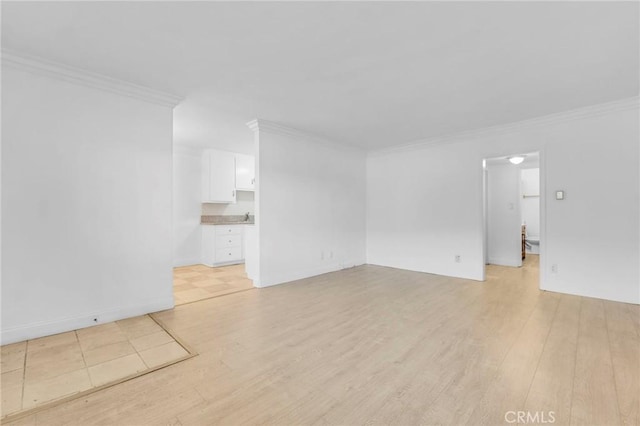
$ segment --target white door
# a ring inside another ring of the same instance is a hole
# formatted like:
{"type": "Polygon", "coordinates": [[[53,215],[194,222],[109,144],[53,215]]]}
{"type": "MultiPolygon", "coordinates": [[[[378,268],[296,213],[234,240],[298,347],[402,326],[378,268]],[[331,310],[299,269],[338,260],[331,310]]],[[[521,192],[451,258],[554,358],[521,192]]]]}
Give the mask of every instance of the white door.
{"type": "Polygon", "coordinates": [[[520,201],[520,169],[505,161],[506,164],[489,164],[487,168],[487,201],[488,223],[487,227],[488,253],[488,263],[496,265],[518,267],[522,266],[522,247],[520,201]]]}

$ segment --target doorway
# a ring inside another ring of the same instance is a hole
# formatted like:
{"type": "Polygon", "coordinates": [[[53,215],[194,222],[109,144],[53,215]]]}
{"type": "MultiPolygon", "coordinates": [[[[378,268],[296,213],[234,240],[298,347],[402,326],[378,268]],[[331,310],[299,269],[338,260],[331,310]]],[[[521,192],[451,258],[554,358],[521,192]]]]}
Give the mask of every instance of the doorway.
{"type": "Polygon", "coordinates": [[[542,196],[540,152],[529,152],[484,159],[482,163],[483,171],[483,228],[485,275],[488,267],[521,268],[539,273],[542,220],[541,209],[542,196]]]}
{"type": "Polygon", "coordinates": [[[252,156],[219,150],[180,146],[175,146],[173,160],[173,292],[175,305],[180,305],[253,289],[253,283],[245,273],[245,235],[254,222],[254,164],[252,156]]]}

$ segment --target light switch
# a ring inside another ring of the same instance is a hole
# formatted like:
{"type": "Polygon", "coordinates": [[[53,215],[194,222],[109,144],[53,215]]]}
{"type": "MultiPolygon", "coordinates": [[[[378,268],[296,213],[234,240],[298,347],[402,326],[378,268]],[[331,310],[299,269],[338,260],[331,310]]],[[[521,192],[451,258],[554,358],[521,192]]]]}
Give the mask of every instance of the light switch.
{"type": "Polygon", "coordinates": [[[556,200],[564,200],[564,191],[556,191],[556,200]]]}

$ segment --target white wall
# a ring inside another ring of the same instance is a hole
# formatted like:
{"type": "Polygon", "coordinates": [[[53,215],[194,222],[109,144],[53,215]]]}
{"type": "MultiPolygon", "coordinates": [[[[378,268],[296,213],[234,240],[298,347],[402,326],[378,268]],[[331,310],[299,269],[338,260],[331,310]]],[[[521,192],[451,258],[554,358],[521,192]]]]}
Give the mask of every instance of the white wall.
{"type": "Polygon", "coordinates": [[[482,260],[482,155],[476,155],[452,146],[440,146],[426,149],[369,156],[367,164],[367,263],[425,272],[475,279],[481,279],[484,266],[482,260]],[[461,263],[455,263],[455,255],[461,255],[461,263]]]}
{"type": "Polygon", "coordinates": [[[482,205],[482,159],[501,156],[517,152],[541,151],[541,170],[546,197],[541,203],[547,216],[541,231],[541,269],[542,289],[640,304],[639,226],[639,148],[638,103],[636,99],[601,107],[601,112],[568,114],[561,119],[549,119],[451,138],[447,143],[411,147],[394,151],[371,154],[367,163],[367,259],[369,263],[479,280],[483,278],[482,205]],[[555,201],[554,190],[566,190],[566,201],[555,201]],[[454,254],[462,255],[462,263],[454,263],[454,254]],[[551,275],[551,266],[556,264],[558,272],[551,275]]]}
{"type": "Polygon", "coordinates": [[[173,307],[172,282],[171,211],[172,189],[172,108],[165,106],[8,67],[2,64],[2,207],[2,344],[93,325],[96,317],[99,323],[173,307]]]}
{"type": "Polygon", "coordinates": [[[173,249],[173,266],[181,266],[197,264],[201,262],[201,179],[201,160],[202,150],[174,144],[173,155],[173,249]]]}
{"type": "Polygon", "coordinates": [[[362,152],[319,142],[302,134],[290,135],[272,133],[261,126],[259,131],[257,181],[259,195],[257,199],[257,220],[260,260],[258,286],[273,285],[365,263],[365,157],[362,152]]]}
{"type": "Polygon", "coordinates": [[[521,223],[520,200],[520,169],[507,162],[503,165],[488,164],[487,169],[487,197],[488,217],[487,232],[488,264],[518,267],[522,265],[521,246],[521,223]]]}
{"type": "Polygon", "coordinates": [[[534,195],[540,195],[540,177],[539,168],[523,168],[521,171],[521,211],[523,224],[526,224],[526,228],[527,236],[540,238],[540,198],[534,195]]]}

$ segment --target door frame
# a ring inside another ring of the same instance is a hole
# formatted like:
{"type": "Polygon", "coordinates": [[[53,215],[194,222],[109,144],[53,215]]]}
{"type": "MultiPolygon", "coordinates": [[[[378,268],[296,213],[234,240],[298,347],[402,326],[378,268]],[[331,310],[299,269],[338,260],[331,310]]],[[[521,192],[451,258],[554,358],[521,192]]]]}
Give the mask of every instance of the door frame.
{"type": "Polygon", "coordinates": [[[546,164],[547,166],[546,150],[541,148],[530,150],[521,150],[516,153],[510,153],[503,155],[487,157],[483,158],[480,165],[482,174],[481,185],[482,196],[480,206],[481,212],[482,234],[482,281],[486,281],[486,263],[488,260],[488,191],[487,170],[485,166],[488,159],[506,157],[526,153],[524,154],[538,153],[539,157],[540,213],[540,235],[539,258],[539,281],[538,286],[540,290],[545,290],[547,281],[546,249],[547,231],[547,201],[546,199],[547,187],[546,164]]]}

